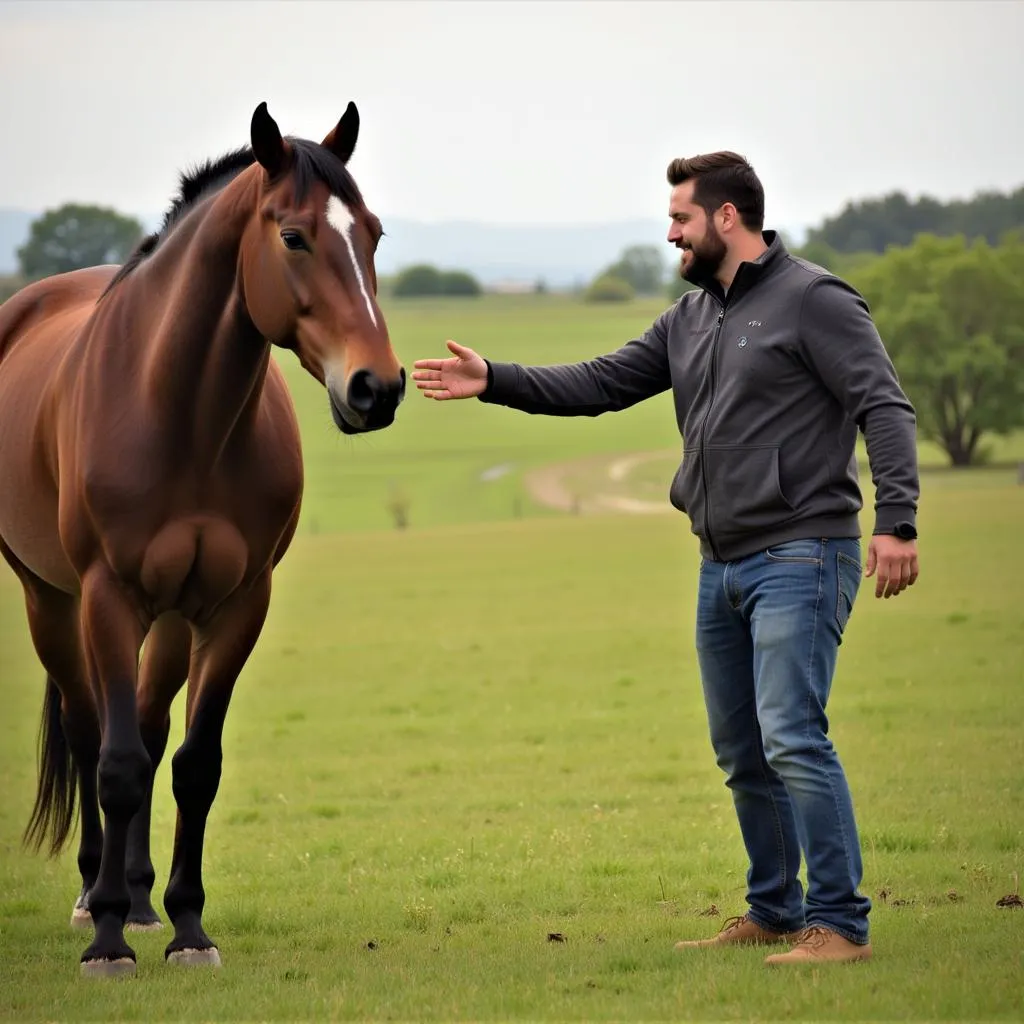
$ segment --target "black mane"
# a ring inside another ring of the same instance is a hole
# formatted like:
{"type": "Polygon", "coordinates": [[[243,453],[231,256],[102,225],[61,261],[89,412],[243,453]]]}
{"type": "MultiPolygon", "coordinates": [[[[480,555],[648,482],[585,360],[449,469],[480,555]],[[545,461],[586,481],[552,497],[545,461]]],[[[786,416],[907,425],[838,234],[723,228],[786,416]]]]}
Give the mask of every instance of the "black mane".
{"type": "MultiPolygon", "coordinates": [[[[239,174],[256,162],[250,145],[228,152],[214,160],[207,160],[182,173],[179,179],[179,190],[165,213],[159,230],[143,238],[104,290],[103,296],[128,275],[156,249],[200,200],[224,188],[239,174]]],[[[292,163],[284,172],[294,175],[297,202],[303,201],[313,181],[319,180],[326,184],[333,194],[347,204],[361,205],[362,198],[357,185],[341,160],[325,147],[309,140],[286,137],[293,151],[292,163]]]]}

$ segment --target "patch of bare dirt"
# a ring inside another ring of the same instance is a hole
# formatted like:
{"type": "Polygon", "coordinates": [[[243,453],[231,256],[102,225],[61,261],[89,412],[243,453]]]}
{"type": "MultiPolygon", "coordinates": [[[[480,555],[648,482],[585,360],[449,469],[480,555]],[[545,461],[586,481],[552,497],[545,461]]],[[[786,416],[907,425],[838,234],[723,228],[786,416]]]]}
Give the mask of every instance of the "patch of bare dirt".
{"type": "Polygon", "coordinates": [[[630,493],[630,476],[634,469],[646,462],[674,458],[675,452],[662,450],[621,455],[605,454],[550,464],[527,472],[524,476],[524,482],[532,498],[541,504],[568,513],[580,515],[613,512],[641,515],[675,513],[667,497],[667,480],[665,486],[665,497],[659,501],[636,497],[630,493]]]}

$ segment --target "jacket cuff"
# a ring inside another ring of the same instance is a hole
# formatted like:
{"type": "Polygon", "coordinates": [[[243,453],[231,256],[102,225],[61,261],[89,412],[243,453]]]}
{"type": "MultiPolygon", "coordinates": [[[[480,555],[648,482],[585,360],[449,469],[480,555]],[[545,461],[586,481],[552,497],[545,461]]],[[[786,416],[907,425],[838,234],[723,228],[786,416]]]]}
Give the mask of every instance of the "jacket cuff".
{"type": "Polygon", "coordinates": [[[501,404],[515,393],[518,379],[518,367],[512,363],[492,362],[486,359],[487,369],[487,385],[484,392],[478,396],[479,400],[485,403],[501,404]]]}
{"type": "Polygon", "coordinates": [[[901,523],[910,523],[916,527],[916,511],[913,506],[905,505],[884,505],[876,507],[875,513],[875,523],[873,535],[894,535],[896,524],[901,523]]]}

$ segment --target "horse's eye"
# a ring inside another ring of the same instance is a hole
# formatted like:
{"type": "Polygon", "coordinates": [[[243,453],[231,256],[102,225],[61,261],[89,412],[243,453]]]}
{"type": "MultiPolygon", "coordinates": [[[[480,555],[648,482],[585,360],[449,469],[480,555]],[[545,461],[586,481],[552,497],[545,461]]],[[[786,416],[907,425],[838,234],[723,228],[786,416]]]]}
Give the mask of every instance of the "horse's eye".
{"type": "Polygon", "coordinates": [[[309,251],[309,247],[304,238],[299,232],[292,230],[285,230],[281,232],[281,237],[286,247],[290,250],[297,251],[304,250],[309,251]]]}

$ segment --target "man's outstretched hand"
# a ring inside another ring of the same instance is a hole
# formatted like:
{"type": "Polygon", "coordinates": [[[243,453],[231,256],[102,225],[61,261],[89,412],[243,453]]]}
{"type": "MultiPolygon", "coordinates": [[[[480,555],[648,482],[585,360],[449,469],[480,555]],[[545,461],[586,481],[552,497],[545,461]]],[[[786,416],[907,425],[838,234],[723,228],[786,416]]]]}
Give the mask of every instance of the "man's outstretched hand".
{"type": "Polygon", "coordinates": [[[417,360],[414,364],[413,380],[425,397],[440,400],[473,398],[483,393],[487,385],[487,366],[485,360],[472,350],[448,339],[447,347],[455,355],[451,358],[417,360]]]}

